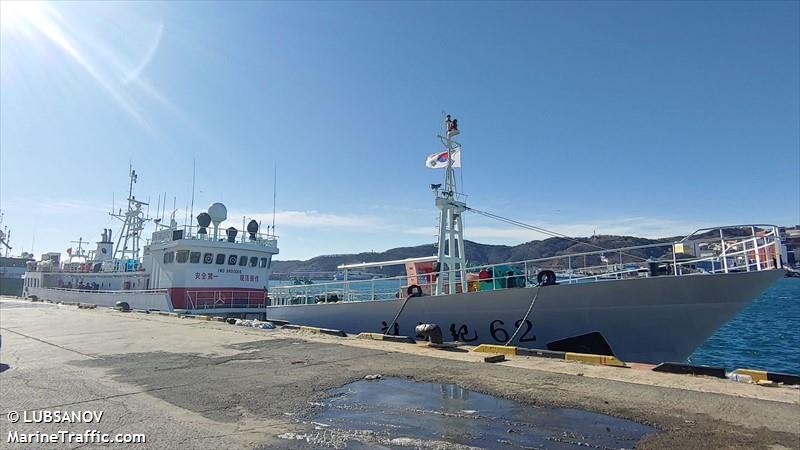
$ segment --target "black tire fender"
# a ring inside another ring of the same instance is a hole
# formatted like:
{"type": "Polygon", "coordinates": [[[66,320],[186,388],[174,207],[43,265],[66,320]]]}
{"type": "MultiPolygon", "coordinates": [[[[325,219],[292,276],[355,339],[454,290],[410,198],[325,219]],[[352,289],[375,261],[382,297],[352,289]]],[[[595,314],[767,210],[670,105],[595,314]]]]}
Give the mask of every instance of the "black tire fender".
{"type": "Polygon", "coordinates": [[[551,270],[543,270],[538,273],[537,277],[537,281],[540,286],[547,286],[556,284],[556,274],[551,270]]]}
{"type": "Polygon", "coordinates": [[[422,290],[420,286],[415,284],[416,285],[409,285],[407,289],[407,293],[408,297],[421,297],[423,294],[422,290]]]}

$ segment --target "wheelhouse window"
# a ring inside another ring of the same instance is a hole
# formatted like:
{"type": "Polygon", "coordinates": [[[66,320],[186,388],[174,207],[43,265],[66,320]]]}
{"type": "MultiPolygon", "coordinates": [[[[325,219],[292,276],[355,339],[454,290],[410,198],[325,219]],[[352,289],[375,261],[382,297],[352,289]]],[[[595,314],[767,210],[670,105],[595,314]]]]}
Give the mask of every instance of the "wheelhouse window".
{"type": "Polygon", "coordinates": [[[173,262],[174,260],[174,252],[169,251],[171,252],[166,252],[165,251],[163,260],[165,264],[168,264],[173,262]]]}
{"type": "Polygon", "coordinates": [[[249,262],[249,266],[252,267],[257,267],[258,263],[258,257],[250,257],[249,262]]]}
{"type": "Polygon", "coordinates": [[[260,258],[259,268],[266,268],[268,264],[268,258],[260,258]]]}
{"type": "Polygon", "coordinates": [[[237,255],[230,255],[228,258],[228,264],[233,266],[237,264],[237,255]]]}
{"type": "Polygon", "coordinates": [[[176,261],[179,263],[185,263],[188,261],[189,257],[189,250],[180,250],[176,252],[176,261]]]}
{"type": "Polygon", "coordinates": [[[217,265],[221,265],[225,263],[225,259],[226,255],[221,253],[216,255],[216,263],[217,265]]]}
{"type": "Polygon", "coordinates": [[[190,255],[190,263],[195,264],[199,263],[200,261],[201,253],[199,252],[191,252],[190,255]]]}
{"type": "Polygon", "coordinates": [[[239,259],[239,266],[246,266],[248,262],[248,257],[246,256],[240,256],[239,259]]]}
{"type": "Polygon", "coordinates": [[[205,253],[203,257],[203,262],[206,264],[210,264],[214,261],[214,257],[213,253],[205,253]]]}

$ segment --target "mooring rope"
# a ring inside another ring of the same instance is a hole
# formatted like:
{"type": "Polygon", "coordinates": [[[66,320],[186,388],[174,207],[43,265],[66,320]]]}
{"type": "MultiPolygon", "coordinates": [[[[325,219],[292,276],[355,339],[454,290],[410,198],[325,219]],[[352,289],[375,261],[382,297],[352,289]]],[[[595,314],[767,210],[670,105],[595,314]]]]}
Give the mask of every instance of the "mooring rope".
{"type": "Polygon", "coordinates": [[[635,259],[645,261],[648,259],[639,256],[613,249],[606,248],[599,245],[586,242],[577,239],[564,234],[508,218],[484,211],[479,210],[469,207],[465,209],[480,215],[507,223],[516,226],[534,231],[553,237],[565,239],[578,244],[582,244],[609,252],[617,252],[635,259]]]}
{"type": "Polygon", "coordinates": [[[536,292],[523,319],[519,323],[516,329],[510,338],[505,344],[506,347],[512,342],[517,335],[523,324],[525,324],[531,312],[535,302],[540,292],[542,285],[540,283],[536,285],[536,292]]]}
{"type": "Polygon", "coordinates": [[[384,333],[384,335],[389,335],[397,320],[403,311],[406,305],[409,300],[414,295],[407,295],[403,303],[392,321],[387,327],[384,333]]]}

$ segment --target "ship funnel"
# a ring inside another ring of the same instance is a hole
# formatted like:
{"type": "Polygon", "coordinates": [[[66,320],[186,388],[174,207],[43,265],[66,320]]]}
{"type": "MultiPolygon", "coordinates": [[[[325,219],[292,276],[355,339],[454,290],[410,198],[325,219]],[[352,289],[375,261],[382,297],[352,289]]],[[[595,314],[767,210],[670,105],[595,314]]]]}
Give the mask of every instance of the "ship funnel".
{"type": "Polygon", "coordinates": [[[219,224],[227,219],[227,209],[224,204],[217,202],[209,206],[208,213],[214,225],[214,240],[217,240],[218,236],[218,230],[219,224]]]}
{"type": "Polygon", "coordinates": [[[106,243],[112,242],[111,241],[111,236],[112,230],[110,229],[106,229],[104,228],[102,233],[101,234],[101,242],[106,243]]]}
{"type": "Polygon", "coordinates": [[[112,259],[113,255],[113,244],[110,237],[111,229],[103,229],[101,236],[101,241],[97,243],[97,247],[95,253],[95,261],[104,261],[112,259]]]}

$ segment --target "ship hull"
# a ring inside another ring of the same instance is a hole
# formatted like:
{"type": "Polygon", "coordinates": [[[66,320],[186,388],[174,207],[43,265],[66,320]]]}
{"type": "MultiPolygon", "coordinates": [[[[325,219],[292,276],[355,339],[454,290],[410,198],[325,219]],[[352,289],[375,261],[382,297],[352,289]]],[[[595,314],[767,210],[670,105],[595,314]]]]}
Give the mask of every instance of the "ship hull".
{"type": "MultiPolygon", "coordinates": [[[[420,323],[435,323],[441,327],[446,340],[458,340],[477,345],[481,343],[504,344],[517,327],[521,327],[512,345],[534,348],[547,348],[547,343],[597,331],[603,334],[618,358],[629,361],[655,363],[671,361],[685,361],[692,352],[783,274],[782,270],[689,276],[668,276],[548,286],[541,288],[527,323],[521,323],[537,289],[512,289],[412,298],[408,302],[391,334],[415,336],[414,327],[420,323]]],[[[387,300],[303,305],[269,306],[266,318],[284,320],[298,324],[338,329],[351,333],[366,332],[384,332],[400,308],[403,300],[387,300]]]]}
{"type": "Polygon", "coordinates": [[[99,306],[114,307],[118,301],[127,302],[132,309],[172,311],[173,307],[167,291],[92,291],[67,289],[27,287],[27,296],[35,296],[40,299],[58,302],[68,302],[85,303],[99,306]]]}

